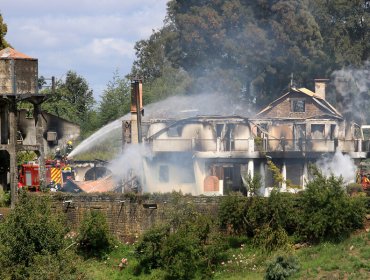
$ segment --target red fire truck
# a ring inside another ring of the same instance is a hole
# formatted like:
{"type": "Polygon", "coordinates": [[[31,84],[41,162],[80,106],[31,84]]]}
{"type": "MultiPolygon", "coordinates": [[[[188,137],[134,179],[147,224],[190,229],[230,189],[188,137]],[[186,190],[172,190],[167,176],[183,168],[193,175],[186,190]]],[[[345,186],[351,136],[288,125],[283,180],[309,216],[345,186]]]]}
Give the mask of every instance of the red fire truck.
{"type": "Polygon", "coordinates": [[[38,190],[40,186],[39,173],[39,165],[35,163],[31,162],[30,163],[22,164],[19,168],[19,173],[18,188],[21,188],[28,187],[29,190],[33,190],[36,191],[38,190]]]}
{"type": "MultiPolygon", "coordinates": [[[[62,160],[46,160],[45,164],[46,182],[48,186],[59,189],[66,183],[68,179],[74,179],[74,174],[73,170],[69,164],[62,160]]],[[[21,188],[27,187],[28,190],[35,191],[40,191],[40,186],[39,165],[33,162],[29,162],[31,163],[26,163],[19,166],[19,176],[18,187],[21,188]]]]}

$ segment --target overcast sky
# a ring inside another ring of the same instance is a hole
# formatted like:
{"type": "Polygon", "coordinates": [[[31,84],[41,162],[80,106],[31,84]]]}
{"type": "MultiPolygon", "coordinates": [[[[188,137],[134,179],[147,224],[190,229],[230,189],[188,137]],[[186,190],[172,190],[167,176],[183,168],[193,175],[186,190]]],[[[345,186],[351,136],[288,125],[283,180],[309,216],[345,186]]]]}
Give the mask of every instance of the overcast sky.
{"type": "Polygon", "coordinates": [[[97,100],[108,83],[112,78],[114,72],[117,68],[121,76],[129,74],[134,57],[134,45],[137,40],[149,38],[152,31],[162,27],[166,12],[166,6],[167,0],[101,0],[97,1],[79,0],[48,1],[44,0],[2,0],[0,11],[8,28],[8,32],[5,38],[15,49],[39,60],[39,76],[62,78],[68,70],[73,70],[85,78],[94,91],[94,95],[97,100]]]}

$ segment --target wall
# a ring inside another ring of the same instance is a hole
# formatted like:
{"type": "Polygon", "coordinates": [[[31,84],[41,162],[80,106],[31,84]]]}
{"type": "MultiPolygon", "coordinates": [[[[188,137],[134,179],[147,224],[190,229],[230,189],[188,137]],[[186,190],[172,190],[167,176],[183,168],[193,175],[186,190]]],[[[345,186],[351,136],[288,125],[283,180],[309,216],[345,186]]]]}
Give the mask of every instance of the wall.
{"type": "Polygon", "coordinates": [[[181,204],[192,204],[199,212],[204,213],[210,216],[216,217],[218,210],[219,197],[191,197],[185,196],[175,200],[173,195],[165,195],[155,198],[147,199],[132,203],[128,197],[116,195],[88,195],[84,196],[78,195],[66,195],[59,193],[54,196],[53,203],[54,209],[64,212],[67,217],[67,222],[72,230],[77,230],[86,213],[93,210],[100,211],[106,215],[110,230],[116,237],[122,241],[133,241],[139,237],[144,231],[149,229],[156,224],[166,221],[173,212],[181,208],[181,204]],[[155,203],[158,208],[154,209],[145,208],[145,206],[151,206],[155,203]],[[72,201],[70,204],[65,201],[72,201]]]}

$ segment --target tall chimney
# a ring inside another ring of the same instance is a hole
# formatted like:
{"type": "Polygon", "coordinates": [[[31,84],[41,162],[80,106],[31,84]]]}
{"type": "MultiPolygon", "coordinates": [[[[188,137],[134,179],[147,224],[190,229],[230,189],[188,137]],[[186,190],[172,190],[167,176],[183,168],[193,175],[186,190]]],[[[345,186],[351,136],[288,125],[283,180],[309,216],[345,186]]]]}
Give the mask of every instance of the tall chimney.
{"type": "Polygon", "coordinates": [[[141,121],[141,115],[143,114],[142,99],[142,80],[136,79],[131,82],[131,104],[130,108],[131,112],[131,143],[135,144],[140,143],[142,142],[141,121]]]}
{"type": "Polygon", "coordinates": [[[326,98],[326,84],[328,80],[329,79],[315,79],[315,94],[324,99],[326,98]]]}

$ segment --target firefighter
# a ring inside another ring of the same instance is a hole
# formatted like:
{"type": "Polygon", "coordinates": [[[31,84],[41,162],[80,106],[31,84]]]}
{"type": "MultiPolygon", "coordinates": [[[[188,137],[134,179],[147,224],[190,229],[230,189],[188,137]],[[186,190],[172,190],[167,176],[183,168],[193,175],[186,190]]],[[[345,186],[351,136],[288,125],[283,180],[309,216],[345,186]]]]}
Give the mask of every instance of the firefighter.
{"type": "Polygon", "coordinates": [[[72,141],[68,141],[67,143],[66,150],[66,156],[67,156],[72,152],[73,148],[72,141]]]}
{"type": "Polygon", "coordinates": [[[62,158],[62,156],[61,151],[59,147],[57,147],[55,151],[55,155],[54,159],[57,160],[61,160],[62,158]]]}
{"type": "Polygon", "coordinates": [[[364,175],[362,178],[362,185],[365,190],[369,184],[370,186],[370,178],[369,180],[368,176],[364,175]]]}

